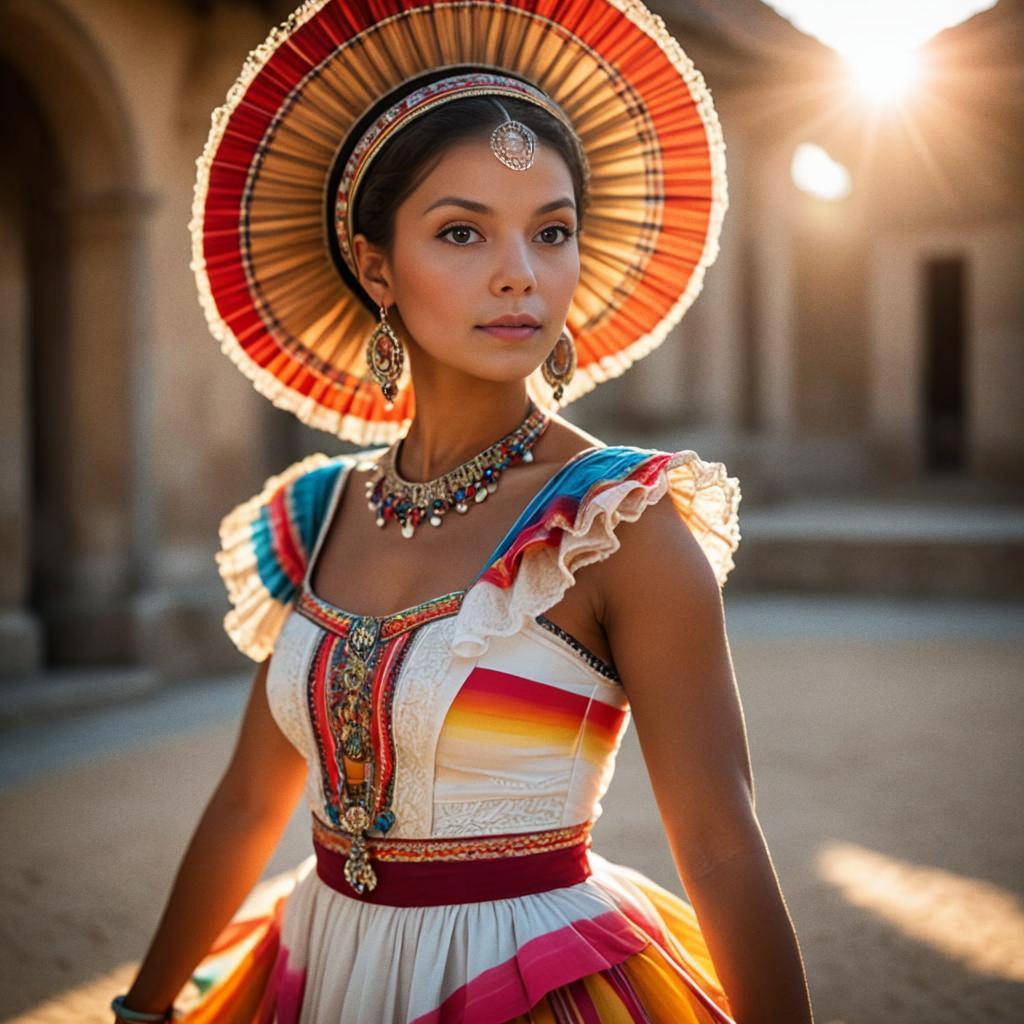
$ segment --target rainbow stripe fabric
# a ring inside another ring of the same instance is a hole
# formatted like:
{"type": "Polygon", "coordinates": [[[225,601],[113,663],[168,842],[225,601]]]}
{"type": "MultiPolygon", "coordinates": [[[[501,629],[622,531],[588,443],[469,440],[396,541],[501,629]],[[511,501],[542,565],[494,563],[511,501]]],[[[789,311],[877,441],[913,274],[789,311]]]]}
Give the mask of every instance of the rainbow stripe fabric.
{"type": "Polygon", "coordinates": [[[568,760],[579,747],[579,754],[596,765],[601,763],[616,746],[626,715],[625,709],[595,699],[588,693],[578,693],[519,675],[477,666],[461,686],[445,720],[443,741],[446,756],[453,761],[485,767],[493,758],[496,743],[505,751],[513,749],[535,758],[539,756],[555,761],[568,760]]]}
{"type": "MultiPolygon", "coordinates": [[[[217,558],[237,612],[226,623],[229,634],[247,654],[254,645],[265,654],[274,637],[248,638],[243,618],[269,620],[280,626],[283,616],[295,599],[344,470],[357,461],[350,455],[330,459],[320,456],[295,465],[270,482],[259,495],[235,509],[221,524],[224,549],[217,558]]],[[[510,586],[526,549],[535,544],[556,545],[562,530],[572,525],[580,503],[588,494],[626,478],[653,479],[672,456],[640,448],[610,447],[584,451],[556,473],[536,494],[489,557],[475,582],[482,580],[504,588],[510,586]]]]}
{"type": "Polygon", "coordinates": [[[303,579],[311,554],[344,464],[339,460],[315,469],[280,487],[267,503],[261,506],[251,524],[251,540],[260,581],[272,599],[284,603],[290,602],[303,579]]]}
{"type": "Polygon", "coordinates": [[[512,584],[525,551],[533,545],[556,546],[560,541],[562,532],[574,524],[581,502],[605,488],[631,478],[647,484],[652,482],[672,458],[672,454],[634,447],[612,446],[586,451],[570,461],[537,493],[493,552],[478,577],[500,587],[507,587],[512,584]]]}

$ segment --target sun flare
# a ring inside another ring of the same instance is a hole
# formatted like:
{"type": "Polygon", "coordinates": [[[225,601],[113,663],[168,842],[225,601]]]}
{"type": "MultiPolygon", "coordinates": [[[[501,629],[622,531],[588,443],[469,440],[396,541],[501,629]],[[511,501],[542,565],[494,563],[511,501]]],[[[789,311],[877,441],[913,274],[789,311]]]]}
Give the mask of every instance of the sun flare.
{"type": "Polygon", "coordinates": [[[855,86],[864,97],[875,103],[892,103],[905,99],[919,80],[921,65],[920,56],[916,50],[893,47],[866,47],[853,51],[845,52],[843,56],[849,68],[855,86]]]}
{"type": "Polygon", "coordinates": [[[791,165],[791,176],[795,185],[807,194],[823,200],[836,201],[847,197],[851,190],[851,177],[848,170],[842,164],[835,160],[820,146],[810,143],[802,143],[795,150],[791,165]]]}
{"type": "Polygon", "coordinates": [[[830,0],[763,0],[771,7],[788,19],[800,30],[815,37],[841,54],[851,73],[851,78],[858,94],[876,104],[893,105],[908,97],[921,77],[920,48],[935,34],[993,6],[997,0],[931,0],[913,3],[905,0],[830,0]]]}

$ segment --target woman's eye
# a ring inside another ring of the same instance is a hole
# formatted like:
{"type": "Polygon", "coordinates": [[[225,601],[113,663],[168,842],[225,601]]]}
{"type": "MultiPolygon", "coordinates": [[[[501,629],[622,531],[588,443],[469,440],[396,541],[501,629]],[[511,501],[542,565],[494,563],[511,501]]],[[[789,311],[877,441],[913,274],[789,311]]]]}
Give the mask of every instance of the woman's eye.
{"type": "Polygon", "coordinates": [[[438,237],[443,238],[450,235],[452,243],[462,246],[470,240],[465,235],[475,233],[477,230],[466,225],[454,225],[445,229],[439,233],[438,237]]]}
{"type": "Polygon", "coordinates": [[[553,244],[562,244],[574,236],[574,231],[562,225],[551,225],[541,230],[540,235],[549,237],[545,240],[553,244]],[[559,241],[557,237],[552,238],[549,234],[553,232],[561,232],[564,237],[559,241]]]}

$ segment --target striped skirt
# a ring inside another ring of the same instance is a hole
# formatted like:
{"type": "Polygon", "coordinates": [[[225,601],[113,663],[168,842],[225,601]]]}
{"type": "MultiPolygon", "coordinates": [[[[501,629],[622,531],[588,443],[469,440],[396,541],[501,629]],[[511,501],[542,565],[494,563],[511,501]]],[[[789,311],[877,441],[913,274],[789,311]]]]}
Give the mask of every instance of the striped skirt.
{"type": "Polygon", "coordinates": [[[378,889],[392,895],[357,894],[340,881],[324,848],[292,870],[258,887],[201,963],[177,1001],[178,1019],[191,1024],[522,1024],[730,1024],[729,1008],[690,904],[633,869],[607,861],[589,849],[589,842],[545,853],[547,866],[531,873],[511,866],[516,861],[501,858],[463,885],[464,900],[455,893],[449,864],[433,884],[424,882],[424,865],[401,865],[392,877],[384,871],[378,889]],[[528,878],[546,872],[556,887],[535,891],[528,878]],[[416,881],[401,888],[407,875],[416,881]]]}

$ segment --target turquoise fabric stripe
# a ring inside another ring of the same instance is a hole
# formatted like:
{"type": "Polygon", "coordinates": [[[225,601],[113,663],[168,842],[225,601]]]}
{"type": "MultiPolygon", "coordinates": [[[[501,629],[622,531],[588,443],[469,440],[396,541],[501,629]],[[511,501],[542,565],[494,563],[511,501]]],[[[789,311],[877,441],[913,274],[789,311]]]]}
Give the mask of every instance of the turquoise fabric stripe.
{"type": "MultiPolygon", "coordinates": [[[[595,484],[601,481],[622,479],[630,475],[640,463],[655,455],[658,451],[628,446],[610,446],[584,453],[566,464],[535,494],[487,560],[477,577],[478,580],[495,561],[504,555],[521,532],[541,520],[554,500],[561,499],[577,504],[595,484]]],[[[346,459],[341,456],[329,463],[305,474],[288,485],[286,503],[293,523],[301,540],[303,565],[307,564],[346,459]]],[[[295,595],[297,587],[276,557],[268,505],[264,505],[251,525],[251,536],[261,582],[275,600],[288,604],[295,595]]]]}
{"type": "Polygon", "coordinates": [[[607,446],[584,454],[568,463],[552,477],[531,500],[487,560],[477,577],[478,580],[494,562],[506,553],[520,533],[541,520],[551,502],[557,498],[569,498],[578,503],[596,482],[607,480],[618,480],[629,476],[639,464],[658,453],[657,451],[629,446],[607,446]]]}
{"type": "MultiPolygon", "coordinates": [[[[307,564],[321,525],[326,515],[338,476],[345,464],[344,456],[305,474],[287,485],[286,504],[293,523],[301,540],[303,565],[307,564]]],[[[252,524],[251,535],[261,581],[273,598],[283,603],[290,602],[297,590],[297,585],[285,571],[276,557],[268,505],[264,505],[252,524]]]]}

